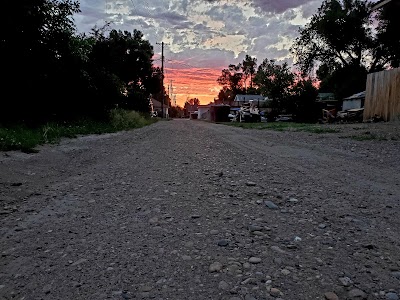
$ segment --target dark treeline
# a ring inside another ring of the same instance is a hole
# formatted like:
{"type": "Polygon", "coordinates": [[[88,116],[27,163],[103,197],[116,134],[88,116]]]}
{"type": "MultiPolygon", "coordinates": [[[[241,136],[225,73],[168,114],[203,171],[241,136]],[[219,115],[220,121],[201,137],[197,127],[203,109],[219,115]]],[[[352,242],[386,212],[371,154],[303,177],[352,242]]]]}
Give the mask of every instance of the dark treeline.
{"type": "Polygon", "coordinates": [[[110,30],[106,24],[103,28],[94,28],[90,34],[77,34],[72,15],[80,11],[78,2],[69,0],[22,0],[20,1],[5,1],[0,14],[1,29],[0,44],[3,78],[1,82],[0,119],[2,123],[23,121],[29,124],[40,124],[47,121],[74,120],[85,117],[100,119],[106,118],[110,109],[117,107],[143,111],[148,111],[148,98],[150,94],[161,95],[161,70],[153,66],[153,48],[140,31],[134,30],[133,32],[110,30]]]}

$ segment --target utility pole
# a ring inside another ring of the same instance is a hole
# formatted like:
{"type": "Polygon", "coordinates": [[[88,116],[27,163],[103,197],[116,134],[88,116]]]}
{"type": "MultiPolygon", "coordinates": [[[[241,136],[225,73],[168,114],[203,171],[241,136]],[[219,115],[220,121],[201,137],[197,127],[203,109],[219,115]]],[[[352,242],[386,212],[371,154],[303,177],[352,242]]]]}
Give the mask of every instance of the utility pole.
{"type": "Polygon", "coordinates": [[[161,82],[162,82],[161,88],[162,96],[162,118],[164,118],[164,42],[161,43],[162,47],[161,62],[161,68],[162,78],[161,82]]]}
{"type": "Polygon", "coordinates": [[[160,42],[162,43],[155,43],[157,44],[161,44],[162,49],[161,50],[161,77],[162,75],[161,82],[161,91],[162,95],[161,100],[161,109],[162,118],[164,118],[164,42],[160,42]]]}
{"type": "Polygon", "coordinates": [[[173,86],[172,84],[173,80],[170,80],[170,84],[168,88],[168,92],[170,93],[168,93],[171,100],[172,100],[173,96],[173,86]]]}

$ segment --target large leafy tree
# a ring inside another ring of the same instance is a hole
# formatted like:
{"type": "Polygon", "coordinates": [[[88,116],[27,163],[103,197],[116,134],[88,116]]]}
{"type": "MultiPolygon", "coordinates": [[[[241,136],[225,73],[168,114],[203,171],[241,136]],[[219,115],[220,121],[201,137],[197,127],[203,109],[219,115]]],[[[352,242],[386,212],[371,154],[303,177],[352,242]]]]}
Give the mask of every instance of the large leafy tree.
{"type": "Polygon", "coordinates": [[[154,56],[153,48],[148,41],[143,39],[143,34],[139,31],[135,29],[133,34],[127,31],[123,31],[111,30],[108,37],[101,35],[96,37],[97,40],[92,53],[92,60],[97,64],[108,70],[119,77],[126,85],[136,89],[145,89],[145,83],[152,78],[153,71],[152,60],[153,54],[154,56]]]}
{"type": "Polygon", "coordinates": [[[243,91],[244,77],[244,75],[242,71],[242,65],[240,64],[236,65],[232,64],[227,68],[222,70],[222,74],[221,75],[217,80],[217,81],[221,86],[225,87],[230,90],[234,93],[236,94],[242,91],[243,91]]]}
{"type": "MultiPolygon", "coordinates": [[[[143,35],[139,30],[134,30],[133,33],[126,31],[111,30],[107,37],[104,32],[99,31],[95,31],[93,35],[96,41],[90,57],[93,64],[101,72],[107,77],[113,76],[119,79],[121,88],[120,92],[128,95],[117,101],[112,101],[110,105],[118,104],[123,107],[143,111],[148,110],[148,98],[151,92],[154,94],[160,91],[159,74],[152,64],[153,48],[149,42],[143,39],[143,35]]],[[[111,86],[117,86],[113,80],[111,86]]]]}
{"type": "Polygon", "coordinates": [[[318,93],[317,89],[314,84],[313,80],[306,78],[299,77],[295,79],[295,83],[291,89],[291,93],[289,109],[292,114],[293,112],[296,116],[296,121],[305,122],[313,122],[317,121],[320,116],[320,107],[316,104],[316,100],[318,93]]]}
{"type": "Polygon", "coordinates": [[[374,46],[374,41],[370,24],[370,6],[366,1],[358,0],[325,0],[322,4],[317,13],[313,15],[310,21],[304,28],[300,29],[300,35],[295,41],[293,45],[292,50],[297,60],[297,65],[304,71],[310,71],[317,64],[321,62],[330,65],[337,65],[343,67],[351,65],[372,65],[370,61],[371,56],[371,52],[374,46]]]}
{"type": "Polygon", "coordinates": [[[316,69],[318,78],[321,82],[321,88],[325,91],[333,91],[339,99],[365,89],[366,73],[379,71],[391,66],[394,67],[399,65],[400,53],[400,35],[397,29],[400,25],[393,6],[398,5],[398,1],[392,1],[391,7],[386,7],[378,13],[371,13],[371,3],[364,0],[325,0],[317,12],[306,26],[300,30],[300,35],[295,41],[291,49],[297,61],[297,65],[304,74],[316,69]]]}
{"type": "Polygon", "coordinates": [[[254,79],[254,83],[258,86],[261,93],[267,97],[272,100],[273,107],[279,110],[285,109],[287,105],[286,101],[288,100],[291,93],[291,88],[294,83],[295,76],[291,71],[287,63],[285,62],[282,64],[276,64],[274,60],[265,59],[259,66],[256,74],[254,79]]]}
{"type": "Polygon", "coordinates": [[[376,46],[374,50],[375,64],[378,67],[383,65],[384,66],[389,64],[392,67],[400,67],[400,20],[398,13],[400,10],[400,1],[392,1],[377,11],[376,15],[376,19],[378,22],[376,40],[376,46]]]}
{"type": "Polygon", "coordinates": [[[223,103],[230,104],[234,99],[236,95],[240,93],[245,94],[256,94],[260,91],[253,87],[254,77],[256,72],[257,64],[257,59],[247,55],[246,56],[242,63],[236,64],[230,64],[227,68],[222,70],[221,75],[217,80],[217,81],[222,87],[218,95],[218,102],[223,103]],[[246,85],[249,80],[251,85],[248,88],[246,85]]]}
{"type": "Polygon", "coordinates": [[[75,29],[72,17],[74,13],[79,12],[79,5],[77,1],[65,0],[23,0],[19,1],[4,1],[0,15],[0,46],[3,78],[1,82],[1,89],[3,94],[1,102],[1,119],[25,118],[24,119],[49,115],[55,112],[56,91],[68,90],[68,83],[64,81],[69,78],[71,73],[71,64],[74,60],[73,44],[71,42],[75,29]]]}
{"type": "Polygon", "coordinates": [[[254,88],[253,87],[253,82],[254,76],[256,72],[257,66],[257,58],[246,55],[246,56],[242,63],[242,70],[244,74],[244,78],[245,84],[249,79],[250,81],[250,89],[254,88]]]}
{"type": "Polygon", "coordinates": [[[217,100],[218,98],[218,103],[223,104],[227,104],[232,105],[230,104],[234,101],[235,95],[233,91],[226,87],[224,87],[219,91],[218,95],[217,100]]]}

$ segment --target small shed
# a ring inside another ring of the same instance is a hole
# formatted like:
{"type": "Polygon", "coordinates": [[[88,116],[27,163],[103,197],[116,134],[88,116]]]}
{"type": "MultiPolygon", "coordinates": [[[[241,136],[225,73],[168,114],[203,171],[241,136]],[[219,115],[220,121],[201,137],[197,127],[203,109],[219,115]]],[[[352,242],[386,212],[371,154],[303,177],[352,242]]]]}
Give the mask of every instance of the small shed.
{"type": "Polygon", "coordinates": [[[210,110],[210,117],[211,121],[216,122],[229,122],[229,118],[230,106],[228,105],[211,105],[210,110]]]}
{"type": "Polygon", "coordinates": [[[364,107],[365,98],[366,92],[364,91],[355,94],[343,99],[342,110],[345,111],[351,109],[359,109],[364,107]]]}
{"type": "Polygon", "coordinates": [[[198,105],[197,111],[198,113],[198,119],[209,120],[210,116],[209,118],[210,105],[198,105]]]}

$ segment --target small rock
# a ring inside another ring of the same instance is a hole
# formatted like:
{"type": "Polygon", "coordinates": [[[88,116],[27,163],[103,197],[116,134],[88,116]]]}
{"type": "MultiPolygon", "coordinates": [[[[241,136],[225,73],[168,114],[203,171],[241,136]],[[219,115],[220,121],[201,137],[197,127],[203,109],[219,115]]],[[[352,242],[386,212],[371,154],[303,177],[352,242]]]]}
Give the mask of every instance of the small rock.
{"type": "Polygon", "coordinates": [[[330,300],[339,300],[338,296],[335,293],[331,292],[327,292],[324,294],[325,298],[325,299],[330,300]]]}
{"type": "Polygon", "coordinates": [[[245,183],[247,184],[245,185],[250,186],[256,186],[256,183],[251,181],[249,181],[245,183]]]}
{"type": "Polygon", "coordinates": [[[209,271],[210,273],[214,272],[218,272],[221,271],[222,267],[222,264],[219,262],[216,262],[212,263],[209,267],[209,271]]]}
{"type": "Polygon", "coordinates": [[[251,284],[256,284],[257,280],[254,278],[248,278],[241,282],[242,285],[251,284]]]}
{"type": "Polygon", "coordinates": [[[250,257],[248,261],[253,264],[256,264],[261,262],[262,261],[261,258],[255,257],[250,257]]]}
{"type": "Polygon", "coordinates": [[[400,279],[400,271],[394,271],[396,272],[392,272],[392,274],[395,278],[400,279]]]}
{"type": "Polygon", "coordinates": [[[278,246],[273,246],[269,247],[272,248],[270,249],[278,253],[284,254],[288,254],[288,252],[284,250],[283,250],[278,246]]]}
{"type": "Polygon", "coordinates": [[[225,247],[229,245],[229,241],[224,239],[223,240],[219,240],[218,242],[218,246],[225,247]]]}
{"type": "Polygon", "coordinates": [[[268,208],[276,210],[276,209],[280,209],[279,208],[276,204],[269,200],[265,201],[264,203],[268,208]]]}
{"type": "Polygon", "coordinates": [[[182,259],[185,261],[191,260],[191,257],[187,255],[182,255],[182,259]]]}
{"type": "Polygon", "coordinates": [[[72,263],[71,266],[76,266],[85,262],[88,261],[87,259],[83,258],[80,259],[72,263]]]}
{"type": "Polygon", "coordinates": [[[349,298],[352,299],[357,299],[355,300],[362,299],[367,299],[367,297],[366,293],[359,289],[352,289],[348,294],[349,298]]]}
{"type": "Polygon", "coordinates": [[[193,215],[191,215],[192,220],[193,219],[197,219],[201,217],[201,215],[195,214],[193,215]]]}
{"type": "Polygon", "coordinates": [[[385,296],[386,300],[399,300],[399,296],[396,293],[392,292],[387,292],[385,296]]]}
{"type": "Polygon", "coordinates": [[[274,259],[274,263],[277,263],[275,264],[281,265],[283,262],[282,258],[276,257],[274,259]]]}
{"type": "Polygon", "coordinates": [[[249,225],[248,227],[249,231],[253,232],[256,231],[262,231],[263,229],[263,227],[255,225],[249,225]]]}
{"type": "Polygon", "coordinates": [[[249,294],[247,294],[244,299],[245,300],[258,300],[256,298],[249,294]]]}
{"type": "Polygon", "coordinates": [[[285,269],[284,269],[280,272],[284,275],[289,275],[291,272],[289,270],[285,269]]]}
{"type": "Polygon", "coordinates": [[[339,280],[343,286],[347,287],[351,286],[353,282],[352,281],[349,277],[342,277],[340,278],[339,279],[339,280]]]}
{"type": "Polygon", "coordinates": [[[44,286],[43,289],[43,293],[45,294],[49,294],[51,291],[51,286],[52,285],[48,284],[44,286]]]}
{"type": "Polygon", "coordinates": [[[225,290],[229,290],[229,287],[228,283],[227,283],[224,281],[220,281],[218,287],[219,289],[227,291],[225,290]]]}
{"type": "Polygon", "coordinates": [[[250,269],[251,269],[251,264],[247,262],[243,263],[243,268],[247,270],[250,269]]]}
{"type": "Polygon", "coordinates": [[[324,229],[328,226],[326,224],[322,223],[317,226],[321,229],[324,229]]]}
{"type": "Polygon", "coordinates": [[[152,224],[158,223],[158,218],[156,217],[152,217],[154,218],[149,219],[149,223],[152,224]]]}
{"type": "Polygon", "coordinates": [[[276,297],[280,295],[281,293],[281,291],[279,289],[275,288],[271,288],[270,291],[270,295],[274,297],[276,297]]]}
{"type": "Polygon", "coordinates": [[[112,291],[112,295],[114,296],[118,296],[122,295],[123,292],[120,290],[118,291],[112,291]]]}
{"type": "Polygon", "coordinates": [[[140,287],[139,290],[141,292],[150,292],[152,289],[153,288],[149,285],[144,285],[140,287]]]}
{"type": "Polygon", "coordinates": [[[72,282],[72,286],[76,288],[83,286],[82,285],[82,283],[81,282],[73,281],[72,282]]]}

